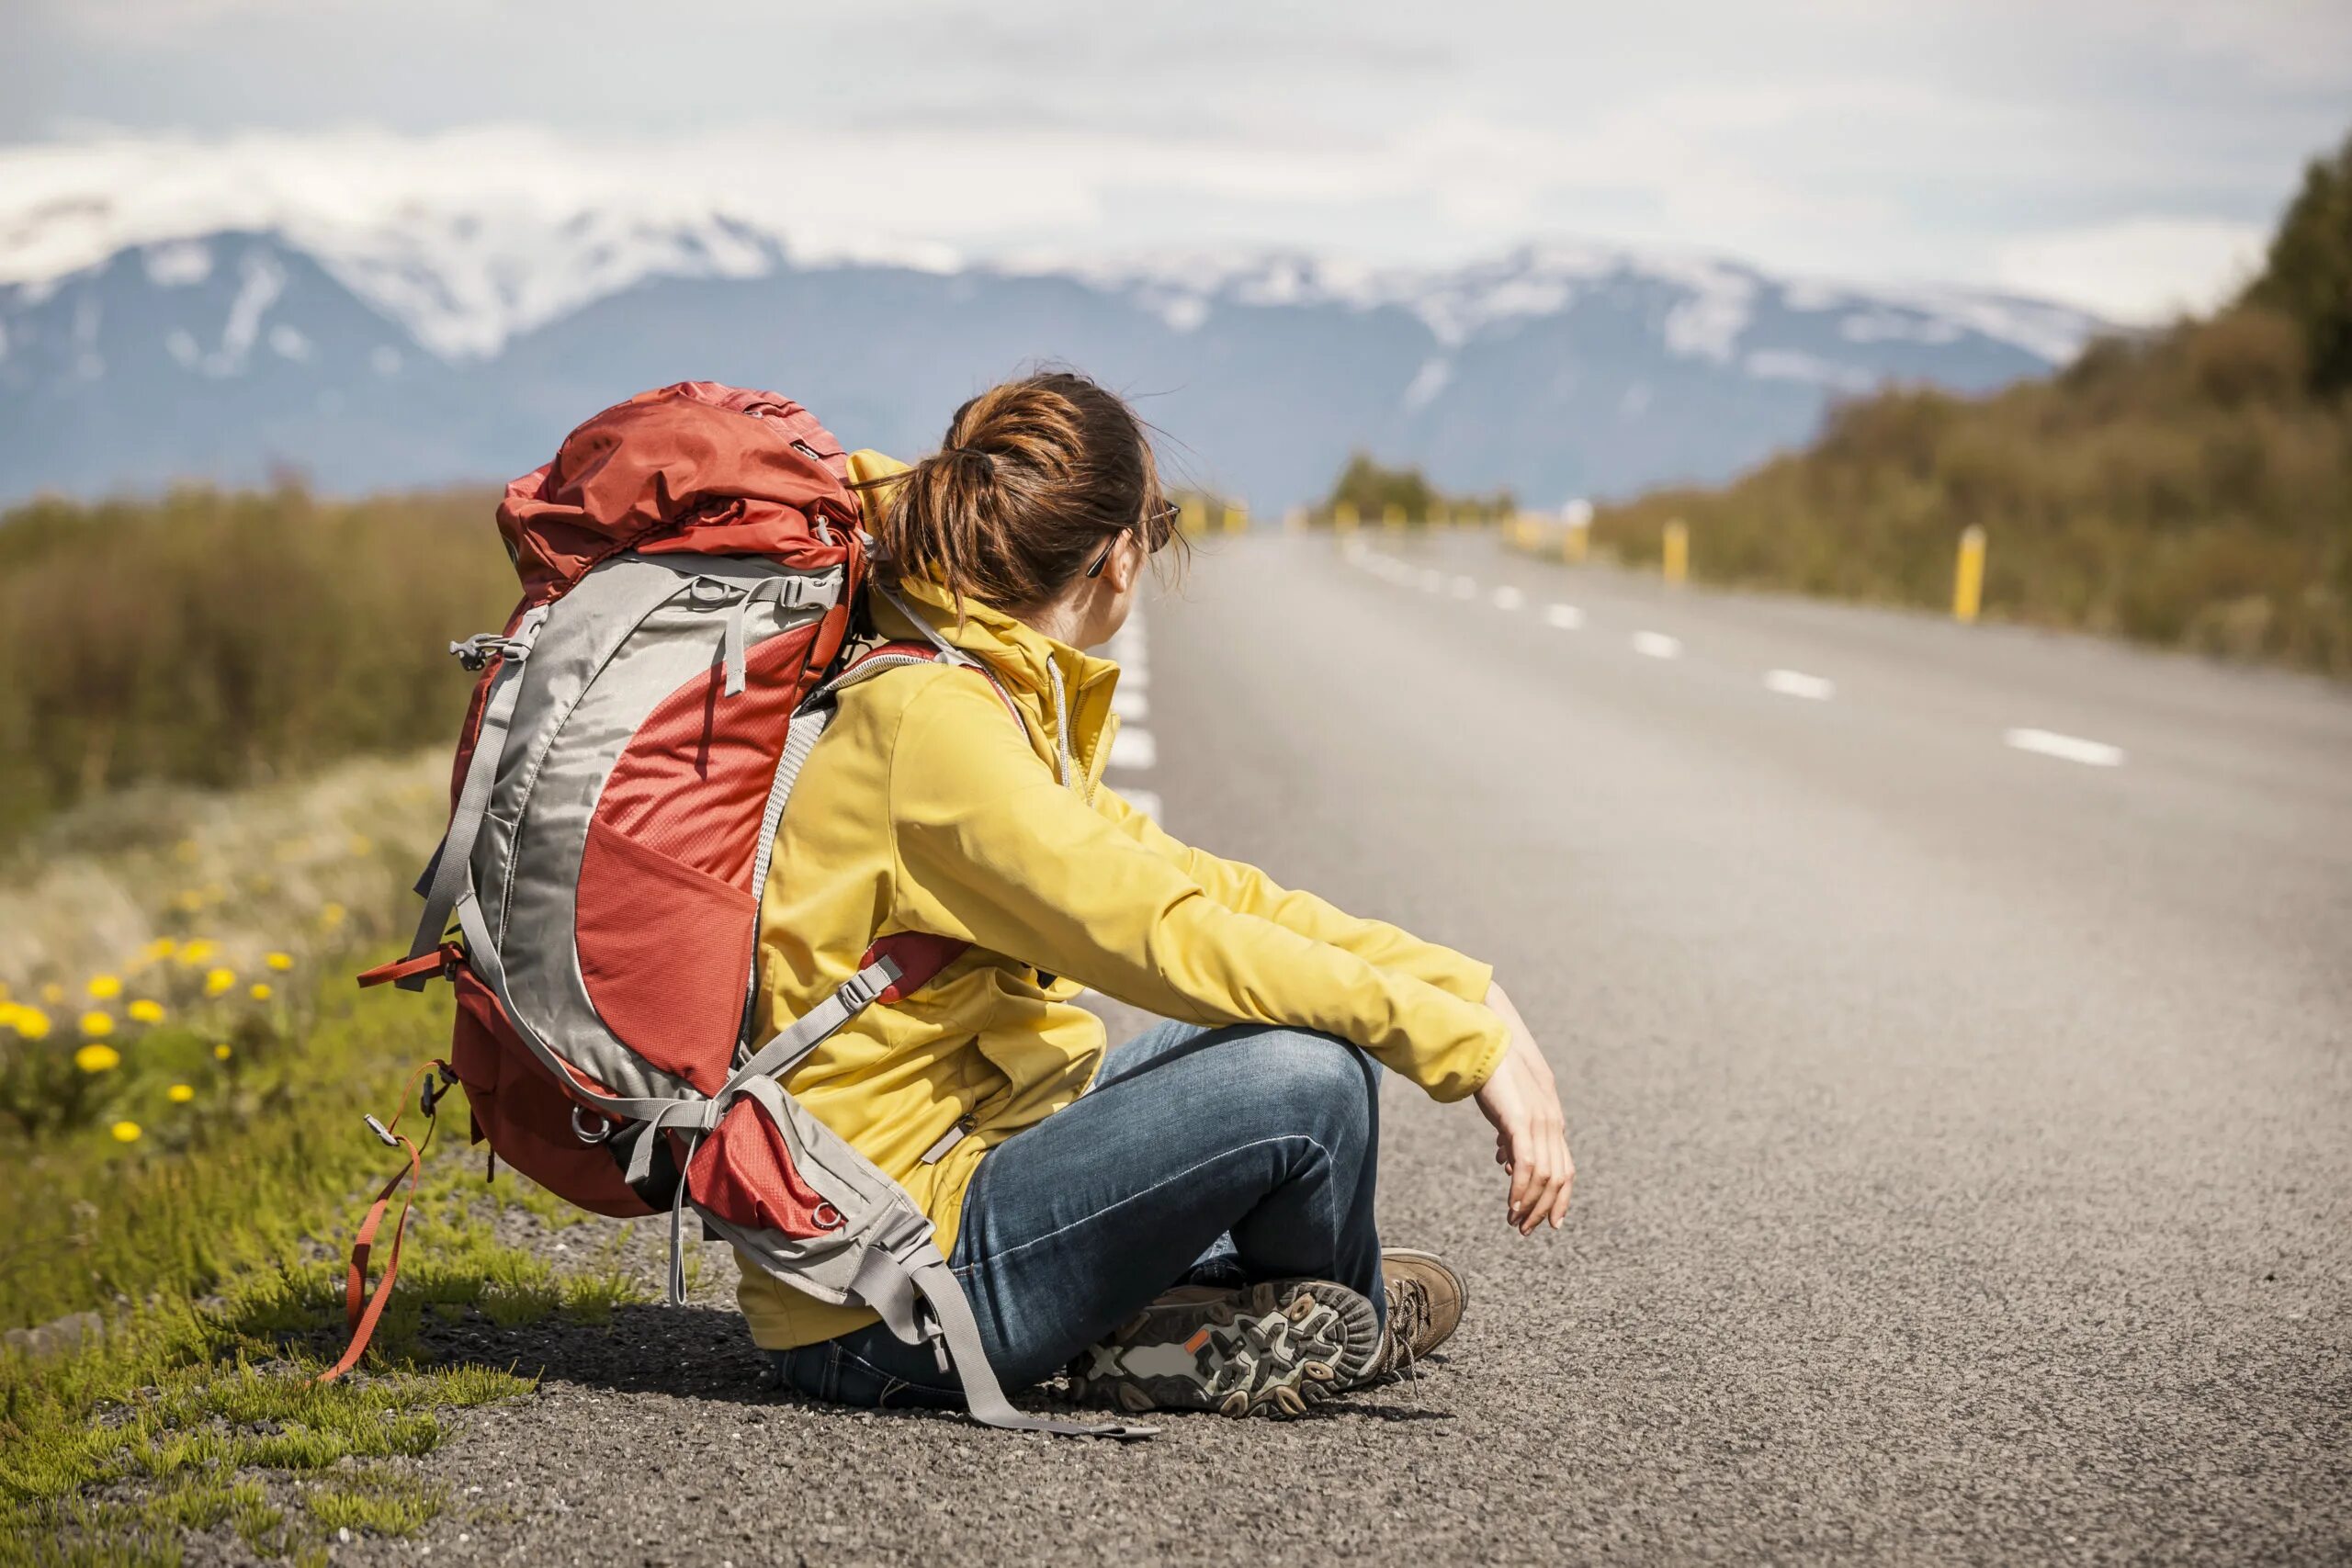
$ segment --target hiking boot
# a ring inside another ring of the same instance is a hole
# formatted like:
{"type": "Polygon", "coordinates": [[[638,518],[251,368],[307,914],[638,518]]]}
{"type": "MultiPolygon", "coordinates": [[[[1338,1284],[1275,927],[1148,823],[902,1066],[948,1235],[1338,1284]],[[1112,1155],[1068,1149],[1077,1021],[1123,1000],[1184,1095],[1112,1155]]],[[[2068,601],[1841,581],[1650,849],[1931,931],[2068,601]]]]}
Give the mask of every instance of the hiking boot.
{"type": "Polygon", "coordinates": [[[1408,1374],[1415,1363],[1452,1337],[1466,1308],[1468,1296],[1465,1281],[1453,1268],[1432,1253],[1408,1248],[1385,1248],[1383,1252],[1386,1318],[1382,1343],[1364,1381],[1369,1383],[1408,1374]]]}
{"type": "Polygon", "coordinates": [[[1377,1316],[1371,1301],[1346,1287],[1323,1280],[1264,1281],[1234,1289],[1188,1285],[1168,1292],[1077,1358],[1068,1370],[1072,1398],[1113,1404],[1132,1412],[1163,1409],[1209,1411],[1229,1416],[1294,1416],[1363,1379],[1380,1347],[1377,1316]]]}

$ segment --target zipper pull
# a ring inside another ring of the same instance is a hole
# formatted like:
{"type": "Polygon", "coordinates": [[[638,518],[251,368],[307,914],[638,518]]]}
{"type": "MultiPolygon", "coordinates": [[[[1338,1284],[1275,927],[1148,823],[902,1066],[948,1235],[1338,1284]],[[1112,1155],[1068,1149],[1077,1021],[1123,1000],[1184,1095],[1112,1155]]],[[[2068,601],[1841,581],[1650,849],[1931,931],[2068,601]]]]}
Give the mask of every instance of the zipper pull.
{"type": "Polygon", "coordinates": [[[921,1164],[934,1165],[975,1129],[975,1117],[967,1113],[950,1127],[945,1134],[924,1152],[921,1157],[921,1164]]]}

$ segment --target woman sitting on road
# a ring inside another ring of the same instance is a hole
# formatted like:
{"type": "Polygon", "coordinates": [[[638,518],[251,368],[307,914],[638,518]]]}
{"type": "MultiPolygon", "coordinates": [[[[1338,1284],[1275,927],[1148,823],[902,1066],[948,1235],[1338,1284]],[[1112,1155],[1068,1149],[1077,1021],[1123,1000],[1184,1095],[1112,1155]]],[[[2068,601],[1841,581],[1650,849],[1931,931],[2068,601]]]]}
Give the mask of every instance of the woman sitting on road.
{"type": "MultiPolygon", "coordinates": [[[[762,1026],[799,1016],[852,975],[876,930],[923,931],[971,942],[973,951],[910,999],[878,1002],[821,1044],[788,1082],[797,1100],[906,1188],[933,1223],[1008,1391],[1069,1369],[1080,1395],[1126,1407],[1283,1413],[1401,1371],[1452,1333],[1465,1303],[1462,1280],[1435,1256],[1381,1247],[1374,1225],[1380,1066],[1445,1101],[1475,1096],[1509,1171],[1508,1218],[1522,1235],[1566,1213],[1573,1172],[1552,1072],[1487,966],[1177,842],[1099,782],[1110,747],[1114,664],[1080,651],[1108,641],[1126,619],[1147,561],[1174,533],[1143,426],[1125,402],[1081,376],[1058,372],[1003,383],[959,408],[939,452],[910,468],[870,452],[852,457],[852,474],[904,604],[994,678],[945,663],[908,665],[848,687],[790,798],[762,913],[762,1026]],[[1106,1052],[1103,1025],[1074,1000],[1088,987],[1170,1020],[1106,1052]]],[[[866,1310],[822,1304],[747,1265],[739,1295],[754,1336],[791,1387],[842,1404],[954,1405],[962,1393],[930,1347],[902,1344],[866,1310]]],[[[913,640],[922,631],[878,592],[865,608],[883,638],[913,640]]]]}

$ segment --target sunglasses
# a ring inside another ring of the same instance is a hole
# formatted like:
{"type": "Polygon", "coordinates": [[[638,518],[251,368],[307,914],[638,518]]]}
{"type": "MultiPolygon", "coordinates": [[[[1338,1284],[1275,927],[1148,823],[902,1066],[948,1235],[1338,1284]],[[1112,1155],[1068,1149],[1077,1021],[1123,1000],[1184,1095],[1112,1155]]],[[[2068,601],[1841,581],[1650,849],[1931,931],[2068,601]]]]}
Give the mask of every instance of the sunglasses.
{"type": "MultiPolygon", "coordinates": [[[[1148,526],[1148,537],[1153,539],[1153,548],[1165,540],[1168,532],[1181,514],[1181,508],[1174,502],[1168,502],[1144,521],[1148,526]]],[[[1107,565],[1112,550],[1127,531],[1124,529],[1113,535],[1083,575],[1088,580],[1098,578],[1107,565]]]]}

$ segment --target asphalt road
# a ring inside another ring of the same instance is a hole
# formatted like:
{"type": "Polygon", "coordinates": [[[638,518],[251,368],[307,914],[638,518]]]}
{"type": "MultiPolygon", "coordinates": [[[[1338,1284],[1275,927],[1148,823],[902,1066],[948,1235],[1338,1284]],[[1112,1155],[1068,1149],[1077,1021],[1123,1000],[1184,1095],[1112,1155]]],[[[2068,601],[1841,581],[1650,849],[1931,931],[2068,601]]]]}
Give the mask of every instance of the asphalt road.
{"type": "Polygon", "coordinates": [[[1419,1381],[1288,1425],[1179,1417],[1157,1443],[1125,1447],[992,1434],[945,1418],[841,1414],[760,1391],[713,1256],[707,1310],[631,1309],[614,1331],[477,1329],[452,1348],[548,1366],[537,1400],[477,1414],[426,1463],[466,1500],[417,1545],[356,1554],[594,1562],[2344,1561],[2352,1535],[2352,699],[2317,683],[2055,637],[1815,604],[1702,593],[1505,555],[1490,537],[1397,538],[1371,530],[1351,552],[1322,537],[1213,541],[1180,598],[1149,608],[1120,783],[1155,794],[1173,832],[1492,960],[1561,1072],[1580,1171],[1576,1209],[1559,1235],[1511,1235],[1484,1123],[1391,1083],[1382,1162],[1385,1233],[1458,1259],[1476,1294],[1463,1333],[1419,1381]]]}

